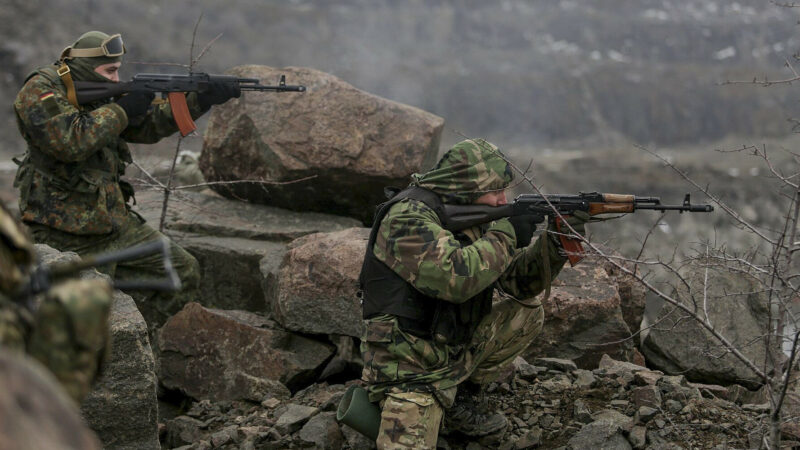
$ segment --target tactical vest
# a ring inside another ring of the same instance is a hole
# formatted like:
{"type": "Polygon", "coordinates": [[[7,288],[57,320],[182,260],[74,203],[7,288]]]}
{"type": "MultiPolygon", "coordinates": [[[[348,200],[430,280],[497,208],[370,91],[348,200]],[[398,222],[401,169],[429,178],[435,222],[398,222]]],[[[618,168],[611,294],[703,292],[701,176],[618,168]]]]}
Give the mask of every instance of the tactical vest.
{"type": "MultiPolygon", "coordinates": [[[[389,314],[397,317],[399,328],[408,333],[426,339],[431,339],[455,345],[468,343],[481,319],[491,311],[493,288],[488,288],[475,296],[460,304],[453,303],[423,294],[403,279],[374,255],[373,249],[382,220],[394,204],[405,199],[411,199],[419,201],[435,211],[441,224],[444,209],[442,202],[438,195],[431,191],[420,187],[409,187],[378,207],[369,239],[359,279],[362,298],[363,318],[369,319],[381,314],[389,314]]],[[[465,235],[456,235],[457,239],[464,244],[471,243],[465,235]]]]}

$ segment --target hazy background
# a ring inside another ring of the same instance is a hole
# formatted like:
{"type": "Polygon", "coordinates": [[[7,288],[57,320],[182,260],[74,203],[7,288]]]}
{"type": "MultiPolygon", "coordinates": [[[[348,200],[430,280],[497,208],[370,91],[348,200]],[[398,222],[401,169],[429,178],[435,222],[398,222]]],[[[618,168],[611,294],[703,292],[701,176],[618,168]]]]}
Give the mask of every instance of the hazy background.
{"type": "MultiPolygon", "coordinates": [[[[186,70],[182,68],[137,64],[133,62],[188,63],[193,27],[203,13],[196,39],[199,48],[221,33],[197,69],[219,73],[235,65],[304,66],[329,72],[363,90],[430,111],[446,119],[442,150],[466,135],[495,141],[524,168],[533,159],[532,175],[546,192],[592,190],[663,196],[665,201],[680,202],[685,192],[693,192],[698,202],[704,198],[636,145],[662,153],[760,224],[767,226],[781,211],[779,195],[770,191],[764,168],[752,157],[715,151],[764,144],[782,161],[795,144],[789,117],[800,117],[794,86],[719,85],[726,80],[779,79],[793,76],[784,65],[799,50],[797,10],[778,7],[767,0],[718,1],[702,0],[505,1],[427,0],[266,1],[260,0],[196,1],[0,0],[0,111],[0,168],[4,198],[14,197],[7,174],[12,171],[11,156],[25,151],[9,107],[27,72],[56,58],[62,49],[89,28],[122,33],[128,50],[122,78],[141,72],[186,70]]],[[[744,249],[751,240],[733,228],[722,213],[709,216],[668,215],[653,240],[664,246],[720,238],[744,249]]],[[[642,235],[658,218],[645,214],[596,227],[598,238],[634,255],[642,235]]],[[[155,146],[137,146],[134,156],[145,165],[159,165],[170,156],[176,143],[172,137],[155,146]]],[[[203,140],[195,138],[186,147],[199,151],[203,140]]]]}

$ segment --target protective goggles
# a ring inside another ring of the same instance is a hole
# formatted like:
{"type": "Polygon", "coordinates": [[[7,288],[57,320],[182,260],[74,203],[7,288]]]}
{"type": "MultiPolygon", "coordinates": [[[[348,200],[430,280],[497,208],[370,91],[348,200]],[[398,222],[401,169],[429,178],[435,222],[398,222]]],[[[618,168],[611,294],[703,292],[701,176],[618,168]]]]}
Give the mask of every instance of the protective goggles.
{"type": "Polygon", "coordinates": [[[98,57],[102,56],[111,57],[115,57],[123,55],[126,51],[120,34],[115,34],[103,41],[99,47],[93,48],[80,49],[68,47],[63,50],[61,55],[61,59],[66,59],[86,57],[98,57]]]}

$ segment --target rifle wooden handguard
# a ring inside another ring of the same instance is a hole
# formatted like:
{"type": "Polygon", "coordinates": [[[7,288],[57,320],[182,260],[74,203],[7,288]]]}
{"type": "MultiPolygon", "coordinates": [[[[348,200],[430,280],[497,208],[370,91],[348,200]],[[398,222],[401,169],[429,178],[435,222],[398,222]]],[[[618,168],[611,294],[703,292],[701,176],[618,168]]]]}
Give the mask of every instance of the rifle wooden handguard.
{"type": "Polygon", "coordinates": [[[589,215],[593,216],[594,215],[610,213],[630,213],[634,212],[634,204],[632,201],[629,203],[589,203],[589,215]]]}

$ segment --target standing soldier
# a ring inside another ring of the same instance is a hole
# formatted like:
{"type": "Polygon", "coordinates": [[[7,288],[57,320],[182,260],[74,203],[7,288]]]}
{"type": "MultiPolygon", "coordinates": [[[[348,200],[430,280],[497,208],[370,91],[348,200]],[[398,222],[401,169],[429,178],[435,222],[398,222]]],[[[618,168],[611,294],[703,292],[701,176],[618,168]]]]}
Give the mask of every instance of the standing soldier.
{"type": "MultiPolygon", "coordinates": [[[[530,245],[535,225],[526,217],[505,218],[454,234],[442,228],[441,204],[483,204],[497,207],[506,203],[505,190],[513,178],[510,166],[494,145],[482,140],[466,140],[452,147],[429,173],[412,175],[412,185],[378,208],[360,279],[363,292],[363,308],[366,330],[361,342],[365,365],[363,375],[371,401],[380,402],[382,410],[377,443],[380,449],[413,448],[435,449],[442,416],[446,429],[472,436],[482,436],[503,430],[508,422],[502,414],[489,411],[481,393],[482,387],[496,378],[537,337],[543,325],[543,307],[535,296],[544,290],[566,261],[558,238],[547,232],[530,245]],[[505,300],[492,304],[495,289],[502,293],[505,300]]],[[[572,222],[572,228],[583,234],[583,219],[572,222]]]]}
{"type": "MultiPolygon", "coordinates": [[[[20,191],[19,205],[23,221],[30,227],[34,240],[62,251],[72,251],[84,255],[121,249],[160,238],[161,234],[149,226],[129,205],[134,193],[131,185],[120,178],[132,159],[127,143],[153,143],[177,131],[169,104],[151,105],[153,93],[133,92],[114,101],[100,101],[87,105],[77,105],[73,81],[118,82],[125,47],[120,36],[93,31],[84,34],[72,45],[65,49],[56,63],[36,70],[28,76],[13,105],[20,132],[29,146],[16,175],[15,185],[20,191]]],[[[145,295],[146,307],[139,305],[150,327],[159,325],[197,295],[199,280],[199,265],[193,256],[173,243],[171,247],[171,258],[185,289],[177,294],[152,292],[145,295]]],[[[212,82],[207,93],[186,95],[192,118],[198,117],[215,105],[240,95],[238,86],[212,82]]],[[[157,255],[99,269],[117,279],[150,278],[163,276],[157,255]]]]}

